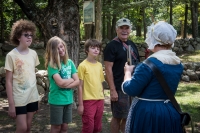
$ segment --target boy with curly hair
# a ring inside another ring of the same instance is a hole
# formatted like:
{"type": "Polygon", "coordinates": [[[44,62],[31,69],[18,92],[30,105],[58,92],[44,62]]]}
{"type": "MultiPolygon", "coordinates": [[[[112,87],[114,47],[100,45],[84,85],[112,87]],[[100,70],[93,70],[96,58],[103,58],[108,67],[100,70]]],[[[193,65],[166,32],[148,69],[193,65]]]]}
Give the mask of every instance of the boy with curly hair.
{"type": "Polygon", "coordinates": [[[16,133],[30,133],[31,131],[31,124],[33,116],[38,109],[39,94],[38,93],[36,81],[35,67],[40,64],[39,63],[38,56],[36,52],[33,50],[29,48],[35,36],[36,31],[36,27],[34,23],[30,21],[21,19],[14,23],[12,27],[11,32],[10,39],[13,44],[17,46],[16,48],[15,48],[7,54],[5,63],[6,77],[6,91],[8,99],[9,106],[8,115],[12,118],[16,120],[16,133]]]}

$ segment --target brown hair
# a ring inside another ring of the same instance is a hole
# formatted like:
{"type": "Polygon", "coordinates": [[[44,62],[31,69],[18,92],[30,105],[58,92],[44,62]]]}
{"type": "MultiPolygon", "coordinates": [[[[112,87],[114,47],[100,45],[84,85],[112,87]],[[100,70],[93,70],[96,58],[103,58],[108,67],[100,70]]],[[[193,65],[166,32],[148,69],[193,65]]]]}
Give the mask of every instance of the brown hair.
{"type": "Polygon", "coordinates": [[[85,52],[87,55],[89,51],[89,47],[98,47],[100,50],[100,54],[101,52],[101,42],[97,41],[99,40],[93,39],[87,39],[84,45],[85,52]]]}
{"type": "Polygon", "coordinates": [[[167,49],[171,49],[172,48],[172,44],[161,44],[163,45],[158,44],[155,46],[161,47],[167,49]]]}
{"type": "Polygon", "coordinates": [[[45,53],[45,66],[46,70],[49,64],[51,67],[61,69],[61,63],[59,54],[58,49],[58,44],[61,43],[64,45],[66,54],[65,55],[63,59],[64,64],[66,64],[68,59],[68,55],[66,43],[60,38],[56,36],[53,37],[48,40],[45,53]]]}
{"type": "Polygon", "coordinates": [[[18,40],[20,37],[22,33],[22,32],[27,31],[28,31],[32,32],[33,36],[33,40],[35,37],[36,31],[36,27],[34,23],[28,20],[24,20],[23,19],[16,21],[13,25],[11,31],[10,37],[10,41],[14,44],[12,45],[19,45],[19,40],[18,40]]]}

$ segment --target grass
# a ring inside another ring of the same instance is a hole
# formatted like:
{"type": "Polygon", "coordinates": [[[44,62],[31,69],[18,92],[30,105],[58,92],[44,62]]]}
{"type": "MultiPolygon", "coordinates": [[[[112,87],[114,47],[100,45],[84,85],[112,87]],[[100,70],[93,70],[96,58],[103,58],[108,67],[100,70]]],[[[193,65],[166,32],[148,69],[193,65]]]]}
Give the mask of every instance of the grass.
{"type": "Polygon", "coordinates": [[[179,56],[182,62],[200,62],[199,58],[200,60],[200,50],[193,52],[189,52],[183,53],[183,54],[179,56]]]}
{"type": "MultiPolygon", "coordinates": [[[[200,93],[200,81],[195,81],[197,82],[189,82],[191,83],[185,82],[180,82],[178,88],[177,92],[175,97],[180,105],[183,112],[187,112],[191,115],[193,123],[194,129],[194,133],[200,133],[200,98],[199,99],[200,93]]],[[[108,123],[110,122],[112,116],[111,112],[105,112],[103,116],[103,121],[104,121],[108,123]]],[[[191,125],[190,125],[186,127],[187,133],[191,133],[192,127],[191,129],[191,125]]],[[[110,93],[109,90],[106,90],[105,92],[105,96],[109,96],[110,93]]]]}
{"type": "MultiPolygon", "coordinates": [[[[193,121],[194,129],[195,133],[199,133],[200,131],[200,113],[200,97],[199,99],[200,94],[200,90],[199,85],[200,87],[200,81],[195,81],[197,82],[192,82],[188,83],[182,82],[179,83],[178,90],[176,94],[176,98],[179,103],[181,107],[183,112],[186,112],[190,113],[191,116],[193,121]]],[[[189,133],[191,129],[190,125],[187,127],[189,131],[189,133]]]]}
{"type": "MultiPolygon", "coordinates": [[[[191,115],[194,127],[194,133],[200,133],[200,100],[199,95],[200,97],[200,81],[195,81],[197,82],[189,82],[191,83],[185,82],[180,82],[178,88],[177,92],[175,97],[180,105],[183,112],[187,112],[191,115]]],[[[105,118],[102,120],[109,122],[112,116],[110,112],[105,112],[103,116],[105,118]]],[[[187,132],[190,133],[191,133],[191,127],[190,125],[186,127],[187,132]]],[[[105,92],[106,97],[107,96],[109,96],[109,92],[107,89],[105,92]]]]}

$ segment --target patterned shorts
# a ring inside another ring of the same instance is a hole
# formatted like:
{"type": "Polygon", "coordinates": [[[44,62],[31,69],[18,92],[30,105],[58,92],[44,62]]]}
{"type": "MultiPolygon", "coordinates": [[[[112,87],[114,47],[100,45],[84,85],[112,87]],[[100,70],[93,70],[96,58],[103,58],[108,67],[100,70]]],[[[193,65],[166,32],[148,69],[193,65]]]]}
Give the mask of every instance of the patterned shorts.
{"type": "Polygon", "coordinates": [[[112,114],[114,118],[127,118],[130,106],[130,96],[129,96],[125,94],[120,90],[117,90],[118,96],[118,101],[111,101],[111,106],[112,114]]]}

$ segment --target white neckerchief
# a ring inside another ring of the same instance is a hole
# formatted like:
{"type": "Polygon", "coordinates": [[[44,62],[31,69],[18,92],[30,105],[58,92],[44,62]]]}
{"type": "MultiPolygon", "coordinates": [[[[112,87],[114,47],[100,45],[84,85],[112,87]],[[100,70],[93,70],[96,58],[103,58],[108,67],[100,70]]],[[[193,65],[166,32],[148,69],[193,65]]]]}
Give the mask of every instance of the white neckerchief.
{"type": "Polygon", "coordinates": [[[180,62],[181,62],[179,57],[176,56],[175,52],[174,52],[171,50],[160,50],[156,52],[147,58],[153,57],[157,58],[159,60],[164,64],[168,64],[175,65],[180,64],[180,62]]]}

